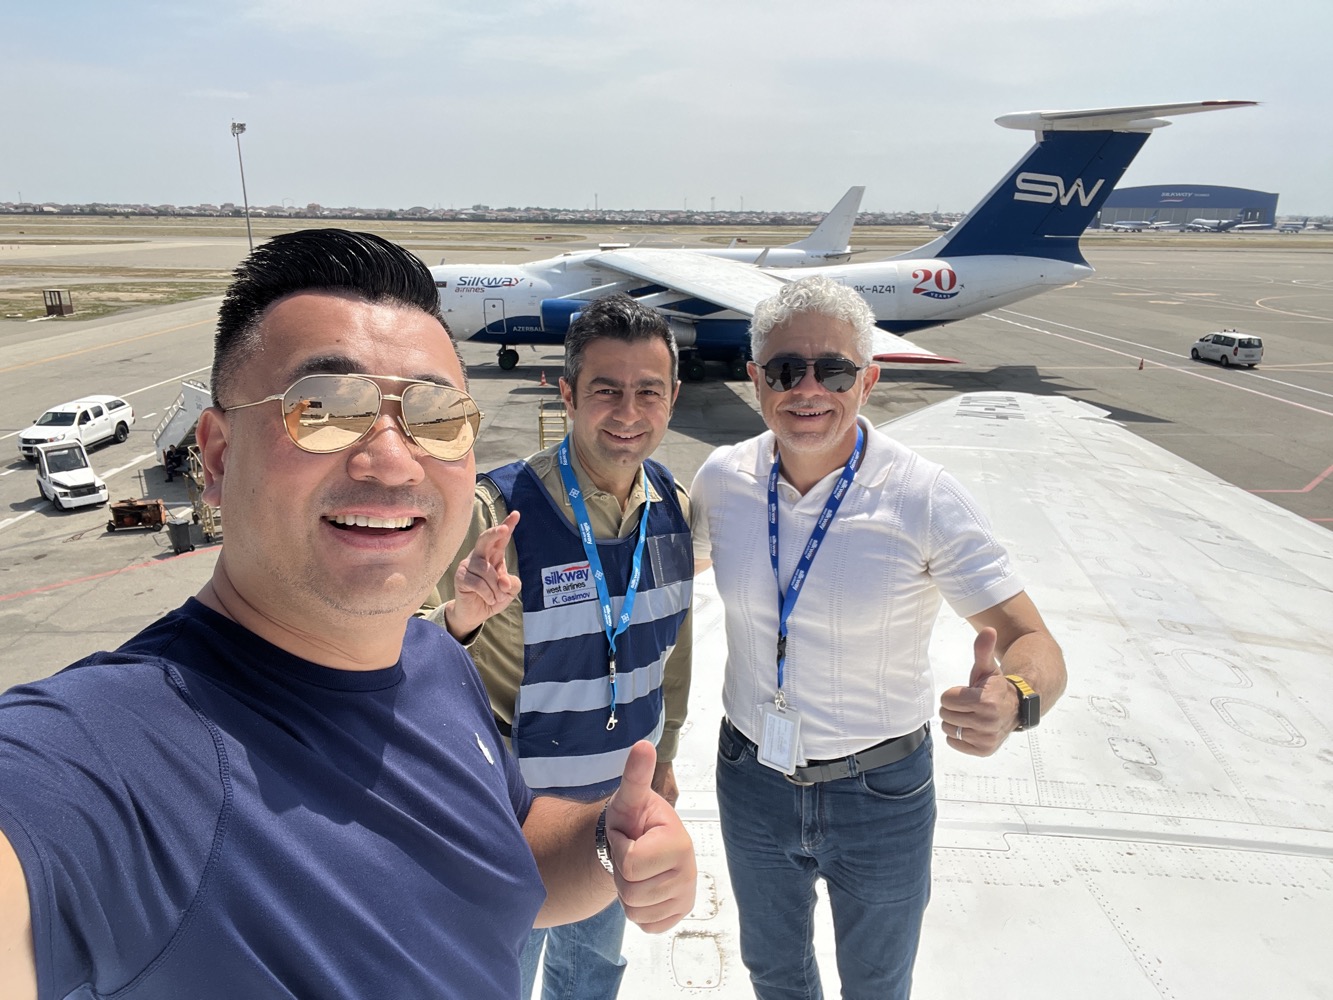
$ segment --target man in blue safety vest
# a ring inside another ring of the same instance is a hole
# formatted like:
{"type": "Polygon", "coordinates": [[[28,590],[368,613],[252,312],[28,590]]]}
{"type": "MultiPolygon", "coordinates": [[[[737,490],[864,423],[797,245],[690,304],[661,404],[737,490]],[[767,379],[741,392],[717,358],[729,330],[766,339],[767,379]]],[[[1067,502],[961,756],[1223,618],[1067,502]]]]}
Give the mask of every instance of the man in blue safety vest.
{"type": "MultiPolygon", "coordinates": [[[[662,315],[624,294],[591,302],[570,327],[560,388],[571,430],[560,444],[479,477],[469,535],[439,586],[438,605],[429,615],[467,646],[485,681],[499,729],[506,736],[527,783],[536,791],[586,800],[608,797],[617,787],[630,746],[647,738],[659,749],[653,788],[674,804],[677,790],[671,764],[686,711],[690,678],[692,562],[687,495],[664,466],[649,459],[664,435],[679,388],[675,339],[662,315]]],[[[542,964],[544,997],[614,998],[626,967],[621,953],[625,916],[618,902],[578,923],[534,931],[523,957],[525,999],[542,964]]]]}

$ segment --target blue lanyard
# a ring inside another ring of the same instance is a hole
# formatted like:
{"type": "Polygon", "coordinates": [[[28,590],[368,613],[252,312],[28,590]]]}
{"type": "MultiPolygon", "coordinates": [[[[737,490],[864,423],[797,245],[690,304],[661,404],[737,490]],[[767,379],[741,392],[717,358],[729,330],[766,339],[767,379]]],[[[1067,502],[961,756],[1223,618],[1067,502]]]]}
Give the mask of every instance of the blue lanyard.
{"type": "Polygon", "coordinates": [[[646,538],[651,500],[649,493],[645,469],[641,468],[641,478],[644,495],[644,505],[641,513],[637,545],[634,551],[630,577],[623,601],[619,619],[615,618],[598,550],[583,497],[570,463],[569,454],[569,438],[567,434],[558,451],[559,468],[564,486],[575,515],[581,541],[595,581],[601,607],[602,622],[609,646],[610,714],[606,727],[609,732],[617,725],[616,708],[617,681],[616,666],[616,640],[629,626],[637,593],[646,538]]]}
{"type": "Polygon", "coordinates": [[[794,609],[803,583],[808,575],[816,554],[852,481],[856,470],[860,463],[864,442],[863,430],[858,422],[855,446],[812,532],[784,594],[780,579],[778,550],[779,534],[779,515],[777,485],[781,458],[776,453],[768,481],[768,516],[770,557],[778,590],[779,618],[776,661],[777,665],[777,703],[780,708],[786,706],[783,690],[787,637],[787,622],[794,609]]]}

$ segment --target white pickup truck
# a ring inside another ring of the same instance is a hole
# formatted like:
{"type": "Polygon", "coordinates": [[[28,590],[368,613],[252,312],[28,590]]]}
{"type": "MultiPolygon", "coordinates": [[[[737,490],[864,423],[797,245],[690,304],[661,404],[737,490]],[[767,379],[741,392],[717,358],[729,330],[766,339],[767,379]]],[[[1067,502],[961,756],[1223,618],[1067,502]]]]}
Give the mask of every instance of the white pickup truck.
{"type": "Polygon", "coordinates": [[[86,447],[107,440],[124,442],[135,419],[132,406],[122,398],[106,395],[93,395],[56,406],[48,410],[31,426],[19,434],[19,451],[24,458],[32,462],[37,461],[37,447],[44,443],[57,441],[78,440],[86,447]]]}
{"type": "Polygon", "coordinates": [[[106,504],[109,499],[108,488],[92,468],[83,444],[76,440],[40,444],[36,449],[38,466],[37,481],[42,496],[51,501],[57,510],[66,511],[79,507],[106,504]]]}

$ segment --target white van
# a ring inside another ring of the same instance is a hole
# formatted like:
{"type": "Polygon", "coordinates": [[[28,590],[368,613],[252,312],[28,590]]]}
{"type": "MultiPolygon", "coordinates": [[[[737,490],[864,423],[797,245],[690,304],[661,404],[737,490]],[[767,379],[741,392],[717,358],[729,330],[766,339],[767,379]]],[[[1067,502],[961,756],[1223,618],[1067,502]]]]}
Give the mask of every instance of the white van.
{"type": "Polygon", "coordinates": [[[92,468],[83,444],[77,440],[39,444],[35,450],[38,468],[37,483],[43,498],[50,500],[57,510],[65,511],[80,507],[106,504],[109,499],[108,488],[92,468]]]}
{"type": "Polygon", "coordinates": [[[1196,360],[1204,359],[1217,361],[1224,366],[1241,364],[1253,367],[1262,361],[1263,343],[1260,337],[1231,330],[1209,334],[1199,339],[1190,351],[1190,357],[1196,360]]]}
{"type": "Polygon", "coordinates": [[[126,441],[135,418],[132,406],[123,398],[106,395],[94,395],[59,405],[48,410],[32,425],[19,434],[19,451],[28,461],[36,461],[36,447],[44,442],[77,440],[88,446],[107,440],[126,441]]]}

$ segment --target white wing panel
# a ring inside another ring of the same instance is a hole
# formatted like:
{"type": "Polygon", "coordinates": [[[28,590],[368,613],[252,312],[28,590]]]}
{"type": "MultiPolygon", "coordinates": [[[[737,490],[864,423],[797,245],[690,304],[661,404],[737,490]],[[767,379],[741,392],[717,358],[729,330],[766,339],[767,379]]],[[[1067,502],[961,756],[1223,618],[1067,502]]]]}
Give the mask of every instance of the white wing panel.
{"type": "MultiPolygon", "coordinates": [[[[1016,559],[1069,664],[1069,691],[1037,730],[1013,736],[992,759],[965,758],[936,741],[938,818],[933,890],[916,971],[916,996],[1070,997],[1116,1000],[1333,995],[1327,943],[1333,923],[1333,632],[1333,535],[1138,438],[1091,406],[1059,397],[975,393],[946,401],[886,425],[888,433],[949,468],[977,497],[1016,559]]],[[[712,786],[726,637],[711,572],[696,580],[696,662],[690,714],[677,763],[681,811],[695,839],[702,875],[697,910],[672,933],[658,938],[627,931],[628,996],[752,997],[737,947],[737,924],[718,832],[712,786]]],[[[938,689],[967,681],[973,630],[944,609],[931,647],[938,689]]],[[[815,940],[827,995],[839,995],[827,905],[821,899],[815,940]]]]}
{"type": "Polygon", "coordinates": [[[708,301],[750,317],[757,302],[774,294],[786,281],[750,265],[681,250],[626,249],[609,251],[597,256],[591,263],[664,286],[681,293],[708,301]]]}
{"type": "MultiPolygon", "coordinates": [[[[1070,690],[1043,726],[986,761],[941,753],[935,899],[929,912],[917,977],[924,992],[958,982],[960,958],[977,986],[1014,956],[1008,938],[1019,931],[1052,960],[1028,995],[1051,996],[1062,988],[1090,997],[1326,996],[1329,962],[1321,957],[1333,907],[1333,764],[1327,679],[1333,647],[1333,535],[1139,439],[1092,408],[1060,397],[985,394],[953,399],[889,424],[889,433],[947,466],[974,491],[1019,560],[1032,594],[1067,653],[1070,690]]],[[[965,678],[972,629],[944,614],[938,624],[932,650],[940,688],[965,678]]]]}
{"type": "MultiPolygon", "coordinates": [[[[800,276],[780,277],[751,265],[706,256],[681,250],[632,249],[607,251],[590,260],[590,264],[665,286],[675,292],[704,300],[751,318],[758,303],[774,294],[785,283],[800,276]]],[[[912,363],[952,362],[899,336],[877,328],[873,336],[872,356],[878,360],[912,363]]]]}

